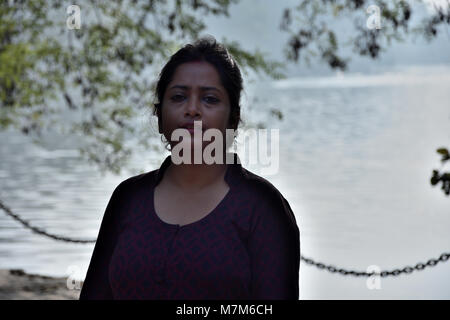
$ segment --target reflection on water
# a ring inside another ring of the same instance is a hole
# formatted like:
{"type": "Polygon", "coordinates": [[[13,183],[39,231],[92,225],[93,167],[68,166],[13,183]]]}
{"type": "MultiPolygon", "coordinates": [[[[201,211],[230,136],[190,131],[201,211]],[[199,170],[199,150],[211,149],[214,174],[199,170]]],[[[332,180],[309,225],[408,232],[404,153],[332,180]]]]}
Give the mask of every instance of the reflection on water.
{"type": "MultiPolygon", "coordinates": [[[[370,264],[389,270],[434,258],[449,250],[450,198],[429,183],[432,170],[440,165],[435,149],[442,146],[450,147],[450,69],[416,69],[400,72],[373,76],[351,75],[314,79],[294,79],[255,85],[245,90],[254,102],[248,102],[243,116],[252,121],[267,120],[267,128],[280,128],[280,170],[278,174],[266,177],[285,195],[296,215],[301,233],[302,254],[328,264],[365,271],[370,264]],[[284,114],[284,121],[264,117],[269,112],[260,112],[278,107],[284,114]]],[[[81,162],[75,150],[60,150],[44,151],[28,142],[26,138],[13,133],[1,133],[0,138],[0,198],[15,211],[33,224],[53,233],[80,238],[95,238],[107,203],[115,187],[130,175],[118,177],[110,175],[102,176],[94,169],[81,162]]],[[[363,298],[450,298],[450,266],[448,262],[410,275],[381,279],[382,290],[368,290],[364,279],[345,277],[318,270],[301,263],[301,298],[363,298]]],[[[94,246],[61,243],[33,234],[5,215],[0,213],[0,268],[22,268],[26,271],[51,275],[67,275],[69,265],[79,266],[84,277],[94,246]]],[[[139,154],[146,171],[156,168],[167,154],[139,154]]],[[[258,168],[249,166],[250,170],[258,174],[258,168]]],[[[245,167],[245,156],[240,154],[245,167]]]]}

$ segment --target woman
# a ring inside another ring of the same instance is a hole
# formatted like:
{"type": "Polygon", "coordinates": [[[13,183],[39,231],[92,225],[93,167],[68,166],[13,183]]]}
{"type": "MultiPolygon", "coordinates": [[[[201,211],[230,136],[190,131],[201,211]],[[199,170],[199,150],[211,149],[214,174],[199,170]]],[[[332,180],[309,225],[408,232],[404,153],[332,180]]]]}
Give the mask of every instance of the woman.
{"type": "MultiPolygon", "coordinates": [[[[164,161],[159,169],[126,179],[115,189],[106,209],[81,294],[80,299],[266,299],[299,299],[300,234],[294,215],[287,201],[271,183],[243,168],[236,153],[225,153],[231,143],[226,143],[220,151],[226,160],[230,154],[233,162],[226,161],[209,164],[202,158],[200,162],[186,161],[175,165],[174,157],[180,157],[173,152],[179,142],[171,134],[178,129],[192,128],[195,121],[201,121],[201,133],[208,129],[216,129],[225,136],[226,129],[236,130],[240,121],[240,96],[242,89],[242,78],[239,68],[226,49],[212,38],[205,38],[184,47],[174,54],[162,70],[156,88],[157,102],[154,113],[158,119],[159,132],[163,134],[172,153],[164,161]]],[[[191,150],[185,148],[180,154],[192,160],[197,142],[193,129],[188,129],[188,137],[192,134],[191,150]]],[[[209,142],[200,142],[201,150],[205,150],[209,142]]]]}

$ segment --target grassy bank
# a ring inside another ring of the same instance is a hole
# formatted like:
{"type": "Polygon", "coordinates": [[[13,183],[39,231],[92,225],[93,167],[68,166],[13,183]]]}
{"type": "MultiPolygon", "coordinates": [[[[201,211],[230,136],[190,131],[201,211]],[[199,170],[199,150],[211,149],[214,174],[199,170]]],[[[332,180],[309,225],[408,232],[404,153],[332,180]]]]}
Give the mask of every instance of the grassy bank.
{"type": "Polygon", "coordinates": [[[28,274],[20,269],[13,269],[9,270],[0,270],[0,300],[76,300],[79,296],[80,290],[69,290],[67,286],[67,278],[57,278],[33,274],[28,274]]]}

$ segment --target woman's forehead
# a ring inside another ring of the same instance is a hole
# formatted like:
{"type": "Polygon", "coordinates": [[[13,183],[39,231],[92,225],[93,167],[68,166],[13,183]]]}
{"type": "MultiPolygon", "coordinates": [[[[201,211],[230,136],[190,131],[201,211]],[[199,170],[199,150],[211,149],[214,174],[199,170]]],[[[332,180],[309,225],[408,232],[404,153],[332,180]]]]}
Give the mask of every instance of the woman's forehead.
{"type": "Polygon", "coordinates": [[[204,61],[199,62],[189,62],[181,64],[177,67],[171,82],[170,85],[174,85],[174,84],[188,87],[195,86],[201,86],[205,87],[212,86],[218,87],[218,86],[222,87],[219,75],[217,71],[213,65],[209,63],[204,61]]]}

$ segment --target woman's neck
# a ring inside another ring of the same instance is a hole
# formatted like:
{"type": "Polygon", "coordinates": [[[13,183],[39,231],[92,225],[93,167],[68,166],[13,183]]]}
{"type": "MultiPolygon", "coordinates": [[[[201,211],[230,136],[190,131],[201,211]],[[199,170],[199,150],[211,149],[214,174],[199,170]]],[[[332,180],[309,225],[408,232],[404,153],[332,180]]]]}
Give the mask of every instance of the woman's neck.
{"type": "Polygon", "coordinates": [[[165,176],[170,184],[188,193],[190,192],[194,193],[224,180],[225,172],[226,174],[227,164],[203,164],[180,164],[176,165],[172,163],[167,167],[165,176]]]}

